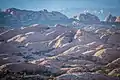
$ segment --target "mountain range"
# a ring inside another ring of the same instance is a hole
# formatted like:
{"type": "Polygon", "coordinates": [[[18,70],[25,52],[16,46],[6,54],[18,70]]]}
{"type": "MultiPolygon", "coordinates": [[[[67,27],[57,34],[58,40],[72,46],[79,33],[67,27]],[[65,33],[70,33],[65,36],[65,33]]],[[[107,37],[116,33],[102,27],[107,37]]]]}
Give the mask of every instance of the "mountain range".
{"type": "MultiPolygon", "coordinates": [[[[10,9],[6,9],[5,11],[0,11],[0,26],[5,27],[5,26],[8,27],[20,27],[29,26],[35,24],[43,24],[52,26],[56,24],[61,24],[74,26],[76,26],[71,23],[78,21],[76,22],[78,23],[85,22],[86,24],[86,22],[91,24],[92,23],[101,23],[102,20],[98,17],[103,16],[101,17],[105,16],[103,17],[107,16],[108,17],[110,16],[105,12],[103,11],[105,10],[97,10],[96,8],[95,12],[92,8],[91,11],[85,10],[85,8],[83,12],[81,12],[84,9],[73,9],[80,12],[82,13],[78,13],[78,15],[74,15],[74,16],[70,18],[68,17],[64,14],[62,13],[72,13],[71,10],[72,12],[72,8],[70,11],[68,8],[67,12],[62,11],[60,12],[56,11],[52,11],[50,12],[45,9],[40,11],[23,10],[22,10],[15,8],[8,8],[10,9]]],[[[110,22],[111,24],[111,19],[113,23],[114,22],[115,22],[117,18],[117,22],[119,22],[120,21],[119,17],[115,16],[113,16],[114,18],[114,20],[112,20],[113,18],[109,18],[110,20],[104,22],[110,22]]],[[[110,15],[112,16],[112,14],[110,15]]]]}
{"type": "Polygon", "coordinates": [[[56,11],[49,12],[46,10],[45,9],[40,11],[36,11],[22,10],[14,8],[11,8],[7,9],[5,11],[1,11],[0,14],[0,25],[7,26],[17,27],[26,26],[34,24],[52,24],[50,25],[57,23],[67,23],[69,21],[68,18],[68,17],[61,13],[56,11]]]}

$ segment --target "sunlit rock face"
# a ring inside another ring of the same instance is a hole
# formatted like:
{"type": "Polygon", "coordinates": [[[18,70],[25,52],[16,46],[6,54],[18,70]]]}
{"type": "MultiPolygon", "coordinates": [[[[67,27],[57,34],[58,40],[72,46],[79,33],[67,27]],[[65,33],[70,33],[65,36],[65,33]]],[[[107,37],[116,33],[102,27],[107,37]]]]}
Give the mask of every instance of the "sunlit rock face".
{"type": "Polygon", "coordinates": [[[97,56],[101,58],[106,61],[110,62],[120,57],[119,53],[120,51],[119,49],[116,49],[109,48],[105,49],[102,49],[97,52],[96,52],[94,56],[97,56]],[[114,53],[114,54],[113,55],[113,53],[114,53]]]}
{"type": "Polygon", "coordinates": [[[19,35],[19,36],[26,33],[33,32],[40,32],[41,33],[48,29],[49,29],[49,27],[45,25],[35,24],[33,25],[32,25],[28,27],[23,27],[19,28],[11,29],[4,31],[0,37],[1,37],[5,40],[7,40],[16,36],[19,35]]]}
{"type": "Polygon", "coordinates": [[[80,42],[85,44],[86,42],[86,44],[92,42],[97,41],[95,42],[101,43],[101,41],[98,37],[98,35],[97,37],[94,33],[88,32],[84,30],[78,30],[75,35],[74,38],[79,40],[80,42]]]}
{"type": "Polygon", "coordinates": [[[114,21],[116,22],[120,22],[120,16],[117,16],[116,20],[114,21]]]}
{"type": "Polygon", "coordinates": [[[80,14],[79,16],[79,20],[83,22],[95,23],[100,22],[100,19],[96,16],[92,14],[88,13],[83,13],[85,14],[80,14]]]}

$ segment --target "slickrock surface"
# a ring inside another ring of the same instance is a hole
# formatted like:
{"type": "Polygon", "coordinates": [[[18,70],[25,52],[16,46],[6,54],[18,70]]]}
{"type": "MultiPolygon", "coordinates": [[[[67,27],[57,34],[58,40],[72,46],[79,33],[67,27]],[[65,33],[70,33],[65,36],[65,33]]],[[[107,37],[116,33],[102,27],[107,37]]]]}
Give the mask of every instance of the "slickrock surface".
{"type": "Polygon", "coordinates": [[[34,80],[86,80],[120,80],[120,32],[119,34],[120,29],[115,30],[111,28],[99,28],[97,27],[89,30],[84,28],[80,29],[79,29],[72,27],[64,26],[59,24],[53,27],[42,25],[41,25],[36,24],[31,26],[22,28],[12,29],[7,30],[0,33],[0,79],[3,80],[29,80],[27,79],[34,80]]]}

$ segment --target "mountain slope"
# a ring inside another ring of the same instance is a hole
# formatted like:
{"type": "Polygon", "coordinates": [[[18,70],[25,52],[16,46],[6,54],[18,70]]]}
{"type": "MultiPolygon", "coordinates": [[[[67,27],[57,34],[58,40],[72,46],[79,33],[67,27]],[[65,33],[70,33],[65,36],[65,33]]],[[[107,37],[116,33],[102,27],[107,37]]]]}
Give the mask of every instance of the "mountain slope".
{"type": "Polygon", "coordinates": [[[49,12],[46,10],[40,11],[36,11],[22,10],[14,8],[8,8],[10,9],[6,9],[6,11],[2,12],[0,12],[0,25],[15,27],[28,26],[28,25],[37,24],[47,24],[54,25],[58,23],[63,23],[63,24],[68,22],[68,20],[69,22],[68,17],[61,13],[56,11],[49,12]]]}

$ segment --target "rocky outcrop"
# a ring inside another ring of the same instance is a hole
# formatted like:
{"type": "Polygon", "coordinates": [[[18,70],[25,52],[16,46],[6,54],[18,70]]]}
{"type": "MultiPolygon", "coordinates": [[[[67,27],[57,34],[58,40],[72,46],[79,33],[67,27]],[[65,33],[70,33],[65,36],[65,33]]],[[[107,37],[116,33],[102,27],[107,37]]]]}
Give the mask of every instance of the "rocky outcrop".
{"type": "Polygon", "coordinates": [[[116,16],[112,16],[110,13],[105,19],[106,22],[115,22],[116,20],[116,16]]]}
{"type": "Polygon", "coordinates": [[[116,20],[114,21],[116,22],[120,22],[120,16],[117,16],[116,20]]]}
{"type": "Polygon", "coordinates": [[[102,74],[94,73],[71,73],[73,74],[69,73],[71,74],[65,74],[58,77],[57,76],[57,80],[114,80],[112,79],[117,80],[119,80],[102,74]]]}
{"type": "Polygon", "coordinates": [[[120,16],[114,16],[110,14],[105,18],[106,23],[107,22],[118,22],[119,24],[120,20],[120,16]]]}
{"type": "Polygon", "coordinates": [[[7,30],[0,34],[0,37],[6,41],[9,39],[10,39],[18,35],[20,36],[20,35],[31,32],[43,32],[48,29],[49,29],[49,27],[45,25],[38,24],[34,24],[28,27],[24,27],[12,29],[7,30]]]}
{"type": "Polygon", "coordinates": [[[97,35],[93,34],[95,33],[88,32],[84,30],[78,30],[75,35],[74,38],[80,41],[81,43],[86,44],[92,42],[98,42],[100,45],[101,42],[97,35]]]}
{"type": "Polygon", "coordinates": [[[120,58],[119,58],[115,60],[110,63],[109,63],[105,66],[111,69],[119,68],[120,66],[120,58]]]}
{"type": "Polygon", "coordinates": [[[96,16],[92,14],[88,13],[83,14],[85,13],[79,15],[79,21],[91,23],[99,23],[100,21],[100,19],[96,16]]]}
{"type": "Polygon", "coordinates": [[[107,41],[107,43],[118,46],[120,46],[120,41],[119,36],[120,38],[120,33],[115,33],[111,35],[110,35],[107,41]]]}
{"type": "Polygon", "coordinates": [[[6,70],[4,69],[9,70],[13,72],[18,72],[26,70],[29,71],[33,71],[31,70],[36,71],[38,70],[39,71],[45,68],[43,66],[43,68],[34,64],[24,63],[10,63],[0,66],[0,70],[6,70]]]}
{"type": "Polygon", "coordinates": [[[106,61],[110,62],[120,57],[120,53],[119,55],[120,50],[118,49],[106,48],[108,49],[102,49],[95,53],[94,56],[97,56],[101,58],[106,61]],[[114,53],[114,54],[113,55],[113,53],[114,53]]]}

